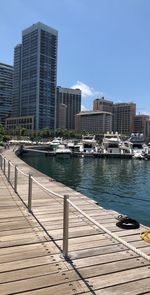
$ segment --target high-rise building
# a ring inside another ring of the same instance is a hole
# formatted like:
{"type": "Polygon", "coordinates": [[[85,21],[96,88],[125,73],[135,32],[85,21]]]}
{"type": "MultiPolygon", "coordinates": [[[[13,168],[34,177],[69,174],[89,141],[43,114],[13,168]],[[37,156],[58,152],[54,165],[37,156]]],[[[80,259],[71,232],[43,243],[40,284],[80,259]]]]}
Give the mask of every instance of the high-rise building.
{"type": "Polygon", "coordinates": [[[144,136],[145,140],[149,141],[150,137],[150,117],[147,115],[142,114],[140,115],[136,115],[134,119],[134,128],[133,132],[136,133],[142,133],[144,136]]]}
{"type": "Polygon", "coordinates": [[[75,115],[81,111],[81,90],[79,89],[73,89],[67,88],[57,87],[57,91],[56,100],[57,101],[56,106],[57,104],[56,113],[56,128],[75,129],[75,115]]]}
{"type": "Polygon", "coordinates": [[[136,114],[136,104],[131,102],[132,103],[117,103],[113,104],[113,131],[122,134],[127,134],[127,135],[133,132],[134,128],[134,118],[136,114]]]}
{"type": "Polygon", "coordinates": [[[76,115],[76,131],[83,131],[101,133],[106,133],[107,131],[111,132],[112,130],[112,113],[99,111],[89,111],[85,112],[81,112],[76,115]]]}
{"type": "Polygon", "coordinates": [[[93,111],[99,111],[112,112],[113,108],[113,102],[109,100],[104,99],[104,97],[100,97],[102,98],[98,98],[93,101],[93,111]]]}
{"type": "Polygon", "coordinates": [[[25,116],[20,117],[10,117],[5,120],[5,127],[7,131],[11,131],[12,134],[14,130],[15,131],[14,134],[17,133],[19,134],[17,135],[20,135],[21,129],[24,128],[28,131],[28,134],[31,134],[34,130],[34,116],[25,116]]]}
{"type": "Polygon", "coordinates": [[[9,116],[11,112],[12,102],[13,81],[13,68],[11,65],[3,64],[5,63],[0,63],[0,123],[4,124],[5,123],[5,119],[9,116]]]}
{"type": "Polygon", "coordinates": [[[14,56],[14,88],[13,111],[12,116],[18,117],[21,116],[34,116],[34,125],[36,130],[43,128],[49,128],[53,129],[55,126],[55,96],[56,90],[57,68],[57,52],[58,32],[54,29],[47,26],[39,22],[26,29],[22,33],[22,44],[16,46],[14,56]]]}
{"type": "Polygon", "coordinates": [[[67,117],[67,105],[62,103],[58,103],[60,104],[57,104],[57,109],[56,122],[56,126],[57,128],[66,129],[67,123],[66,125],[67,117]]]}
{"type": "Polygon", "coordinates": [[[13,102],[11,115],[14,117],[19,116],[21,116],[21,83],[22,79],[21,70],[22,58],[21,60],[22,54],[22,44],[19,44],[15,47],[14,52],[14,69],[13,86],[13,102]]]}

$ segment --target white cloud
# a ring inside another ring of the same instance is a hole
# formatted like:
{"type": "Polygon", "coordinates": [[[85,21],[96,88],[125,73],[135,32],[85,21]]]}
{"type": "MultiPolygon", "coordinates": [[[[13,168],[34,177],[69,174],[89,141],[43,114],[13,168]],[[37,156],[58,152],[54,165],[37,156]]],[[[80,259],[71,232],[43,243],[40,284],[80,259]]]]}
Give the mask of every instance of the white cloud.
{"type": "Polygon", "coordinates": [[[123,101],[122,100],[118,100],[114,103],[123,103],[123,101]]]}
{"type": "Polygon", "coordinates": [[[137,112],[138,116],[140,114],[141,115],[145,115],[150,116],[150,112],[146,111],[143,109],[138,109],[137,112]]]}
{"type": "Polygon", "coordinates": [[[88,111],[88,109],[83,105],[81,105],[81,111],[88,111]]]}
{"type": "Polygon", "coordinates": [[[104,95],[103,94],[101,91],[97,91],[92,87],[91,87],[84,83],[80,81],[77,81],[76,84],[71,87],[71,88],[75,89],[77,88],[81,90],[82,91],[82,95],[83,99],[85,97],[90,97],[88,96],[95,97],[99,98],[104,95]]]}

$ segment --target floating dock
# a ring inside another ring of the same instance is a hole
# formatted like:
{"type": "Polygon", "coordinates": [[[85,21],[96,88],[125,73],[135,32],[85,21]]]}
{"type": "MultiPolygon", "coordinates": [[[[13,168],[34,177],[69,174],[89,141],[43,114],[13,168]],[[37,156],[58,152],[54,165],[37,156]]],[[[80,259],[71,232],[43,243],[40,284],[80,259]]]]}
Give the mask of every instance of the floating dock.
{"type": "Polygon", "coordinates": [[[133,154],[125,153],[127,154],[121,154],[107,153],[109,154],[97,152],[91,153],[81,152],[63,153],[58,153],[55,151],[51,151],[38,148],[29,148],[25,147],[27,148],[23,148],[22,152],[24,153],[29,152],[35,152],[45,154],[45,156],[58,156],[62,155],[63,156],[67,155],[73,157],[84,157],[101,158],[116,158],[131,159],[133,156],[133,154]]]}
{"type": "Polygon", "coordinates": [[[0,268],[0,294],[56,295],[95,294],[135,294],[150,294],[150,261],[146,258],[150,258],[150,244],[140,239],[140,231],[148,230],[142,224],[139,229],[125,230],[116,226],[116,218],[119,213],[111,210],[106,210],[85,196],[57,182],[29,166],[18,158],[12,150],[6,150],[3,155],[12,163],[9,176],[6,166],[4,171],[0,170],[0,259],[1,263],[0,268]],[[68,253],[70,260],[66,261],[62,254],[63,242],[63,200],[55,196],[53,193],[63,195],[69,195],[69,199],[82,211],[104,227],[113,234],[133,247],[145,254],[145,258],[118,241],[103,230],[99,228],[78,211],[71,207],[69,213],[69,236],[68,253]],[[34,178],[52,193],[48,193],[33,182],[32,211],[30,214],[27,209],[28,195],[28,174],[32,174],[34,178]],[[14,183],[14,164],[24,173],[18,173],[17,180],[17,193],[15,193],[13,188],[10,184],[14,183]]]}

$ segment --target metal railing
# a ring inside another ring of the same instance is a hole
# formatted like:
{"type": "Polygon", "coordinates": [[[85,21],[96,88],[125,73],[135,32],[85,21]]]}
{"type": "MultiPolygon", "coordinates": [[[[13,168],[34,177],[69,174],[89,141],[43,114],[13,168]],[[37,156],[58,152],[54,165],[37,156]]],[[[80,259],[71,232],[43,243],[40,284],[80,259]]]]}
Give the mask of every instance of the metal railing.
{"type": "Polygon", "coordinates": [[[28,209],[29,213],[33,214],[32,209],[32,195],[33,189],[32,191],[33,183],[35,183],[38,185],[49,194],[54,195],[52,196],[58,197],[62,199],[64,199],[64,205],[63,224],[63,250],[62,250],[64,258],[67,260],[68,258],[68,220],[69,215],[68,208],[68,202],[66,201],[69,197],[70,196],[66,195],[63,196],[54,192],[53,191],[46,188],[33,177],[32,174],[27,174],[25,173],[16,166],[18,165],[13,164],[11,161],[6,159],[6,157],[1,154],[0,157],[0,165],[1,169],[6,177],[8,181],[14,190],[19,196],[20,198],[26,206],[28,209]],[[21,197],[18,192],[18,173],[20,173],[26,177],[28,178],[28,198],[27,204],[25,203],[21,197]],[[10,176],[11,174],[11,167],[15,168],[14,169],[14,177],[12,181],[11,180],[10,176]],[[6,166],[8,171],[6,175],[6,166]]]}
{"type": "Polygon", "coordinates": [[[87,219],[98,228],[100,229],[120,243],[140,256],[149,261],[150,261],[150,256],[149,256],[117,236],[102,225],[97,222],[83,211],[77,207],[74,203],[70,201],[69,196],[67,194],[63,196],[54,192],[50,190],[45,187],[40,183],[30,174],[26,174],[10,161],[8,160],[1,153],[0,158],[0,165],[1,169],[6,177],[8,181],[11,185],[16,193],[19,195],[20,199],[22,199],[20,195],[18,193],[18,173],[20,173],[25,176],[28,180],[28,198],[27,204],[22,200],[28,209],[29,213],[33,214],[32,209],[32,201],[33,183],[36,183],[38,185],[49,194],[50,194],[56,197],[63,199],[63,247],[62,251],[63,255],[66,260],[70,260],[68,253],[69,228],[69,209],[70,211],[69,205],[72,207],[83,216],[87,219]],[[14,181],[11,181],[11,167],[14,167],[14,181]]]}

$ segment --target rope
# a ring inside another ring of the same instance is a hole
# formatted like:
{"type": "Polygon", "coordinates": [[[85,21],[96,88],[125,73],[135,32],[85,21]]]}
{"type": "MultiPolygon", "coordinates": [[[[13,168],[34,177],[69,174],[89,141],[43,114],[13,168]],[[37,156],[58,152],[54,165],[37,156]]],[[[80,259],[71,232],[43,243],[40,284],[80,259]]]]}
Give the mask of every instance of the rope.
{"type": "Polygon", "coordinates": [[[9,162],[12,167],[15,167],[15,165],[11,162],[9,162]]]}
{"type": "Polygon", "coordinates": [[[114,234],[102,225],[97,222],[92,218],[90,217],[85,213],[81,210],[68,199],[67,200],[70,204],[73,207],[78,211],[84,216],[88,219],[99,228],[101,229],[116,240],[134,252],[145,259],[150,262],[150,256],[149,256],[136,248],[120,238],[114,234]]]}
{"type": "Polygon", "coordinates": [[[30,176],[22,171],[17,167],[17,170],[22,174],[27,177],[28,177],[30,176]]]}
{"type": "MultiPolygon", "coordinates": [[[[92,218],[90,217],[80,209],[68,199],[67,200],[72,207],[74,208],[89,220],[99,228],[101,229],[113,238],[131,250],[148,261],[150,262],[150,256],[149,256],[136,248],[120,238],[114,234],[102,225],[97,222],[92,218]]],[[[31,176],[32,180],[45,190],[45,191],[54,195],[62,199],[64,197],[46,188],[31,176]]],[[[20,172],[26,176],[28,176],[28,175],[24,173],[19,169],[17,168],[20,172]]],[[[10,162],[9,161],[10,165],[15,166],[10,162]]],[[[4,159],[4,158],[2,155],[1,157],[4,159]]]]}
{"type": "Polygon", "coordinates": [[[47,192],[53,194],[53,195],[62,199],[63,199],[63,196],[53,192],[53,191],[50,190],[46,188],[36,180],[34,180],[36,179],[31,176],[32,180],[45,190],[47,192]]]}
{"type": "Polygon", "coordinates": [[[136,229],[140,227],[140,224],[134,219],[130,218],[127,216],[120,215],[116,218],[119,220],[116,224],[116,226],[117,226],[124,229],[136,229]]]}

